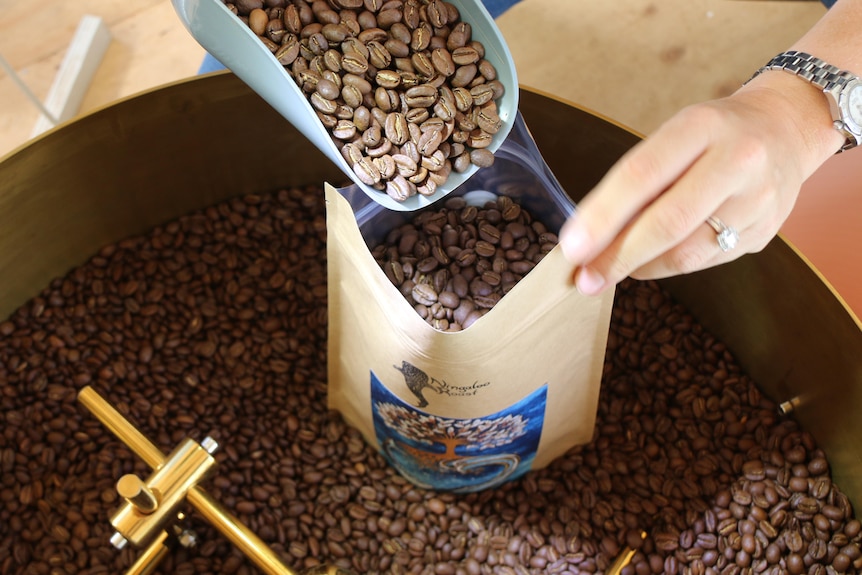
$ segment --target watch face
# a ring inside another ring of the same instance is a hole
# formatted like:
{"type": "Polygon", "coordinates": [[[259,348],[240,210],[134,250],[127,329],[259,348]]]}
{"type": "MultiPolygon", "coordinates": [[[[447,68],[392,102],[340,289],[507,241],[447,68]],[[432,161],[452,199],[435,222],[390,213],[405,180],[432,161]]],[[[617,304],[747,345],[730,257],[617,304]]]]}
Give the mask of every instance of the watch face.
{"type": "Polygon", "coordinates": [[[854,123],[857,130],[862,127],[862,82],[856,81],[851,87],[847,99],[847,114],[850,120],[854,123]]]}

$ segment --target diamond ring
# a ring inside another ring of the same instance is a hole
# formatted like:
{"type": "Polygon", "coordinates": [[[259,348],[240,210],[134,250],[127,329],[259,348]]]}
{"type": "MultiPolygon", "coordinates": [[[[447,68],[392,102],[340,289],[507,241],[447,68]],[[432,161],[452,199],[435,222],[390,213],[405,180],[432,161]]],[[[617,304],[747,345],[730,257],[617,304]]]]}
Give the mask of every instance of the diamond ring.
{"type": "Polygon", "coordinates": [[[738,243],[739,239],[739,234],[735,228],[726,225],[719,219],[711,215],[705,222],[716,232],[716,238],[720,248],[723,252],[727,252],[734,248],[738,243]]]}

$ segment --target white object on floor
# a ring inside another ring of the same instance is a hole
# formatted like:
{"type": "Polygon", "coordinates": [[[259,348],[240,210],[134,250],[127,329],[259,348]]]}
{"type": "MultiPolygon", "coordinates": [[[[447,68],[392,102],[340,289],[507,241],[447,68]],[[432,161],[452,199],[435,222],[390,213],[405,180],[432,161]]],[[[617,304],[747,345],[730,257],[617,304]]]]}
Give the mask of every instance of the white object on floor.
{"type": "Polygon", "coordinates": [[[81,20],[43,105],[39,106],[43,113],[38,120],[31,133],[31,138],[36,136],[58,124],[72,118],[77,112],[95,73],[111,41],[110,32],[100,17],[86,15],[81,20]]]}
{"type": "Polygon", "coordinates": [[[2,55],[0,55],[0,65],[7,73],[13,81],[24,94],[41,112],[56,124],[56,120],[34,93],[29,88],[17,74],[14,69],[2,55]]]}

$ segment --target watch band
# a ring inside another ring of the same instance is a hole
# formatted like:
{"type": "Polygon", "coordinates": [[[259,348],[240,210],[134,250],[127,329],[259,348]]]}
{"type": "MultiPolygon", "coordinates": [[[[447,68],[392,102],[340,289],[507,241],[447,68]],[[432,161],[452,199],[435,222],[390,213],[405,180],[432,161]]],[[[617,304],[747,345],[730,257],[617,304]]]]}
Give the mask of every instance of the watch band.
{"type": "Polygon", "coordinates": [[[860,143],[860,136],[849,129],[842,116],[842,112],[838,104],[839,95],[850,82],[858,82],[859,78],[849,71],[843,70],[807,53],[798,51],[786,51],[774,57],[765,65],[756,71],[745,83],[746,84],[762,73],[769,70],[783,70],[794,74],[820,88],[829,100],[834,122],[834,127],[846,137],[845,142],[839,150],[841,152],[851,149],[860,143]]]}
{"type": "Polygon", "coordinates": [[[788,51],[777,55],[753,74],[749,81],[765,71],[770,70],[784,70],[795,74],[826,91],[832,91],[836,86],[841,87],[857,77],[854,74],[831,65],[822,60],[804,52],[794,51],[788,51]]]}

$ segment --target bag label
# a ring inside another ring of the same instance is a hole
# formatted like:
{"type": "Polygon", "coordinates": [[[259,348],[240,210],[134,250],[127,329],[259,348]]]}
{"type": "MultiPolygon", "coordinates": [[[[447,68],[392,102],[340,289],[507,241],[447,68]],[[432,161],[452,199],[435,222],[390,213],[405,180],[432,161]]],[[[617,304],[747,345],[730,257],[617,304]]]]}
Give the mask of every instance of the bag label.
{"type": "Polygon", "coordinates": [[[400,366],[393,366],[392,376],[404,377],[408,388],[415,397],[409,404],[391,392],[374,372],[370,372],[371,408],[376,439],[385,458],[406,478],[418,486],[462,493],[490,488],[518,477],[529,471],[538,449],[544,423],[547,399],[547,384],[541,386],[522,399],[502,410],[486,416],[462,419],[439,416],[420,410],[429,403],[426,394],[430,391],[452,396],[469,395],[492,391],[493,387],[490,382],[457,385],[439,381],[406,361],[400,366]]]}

